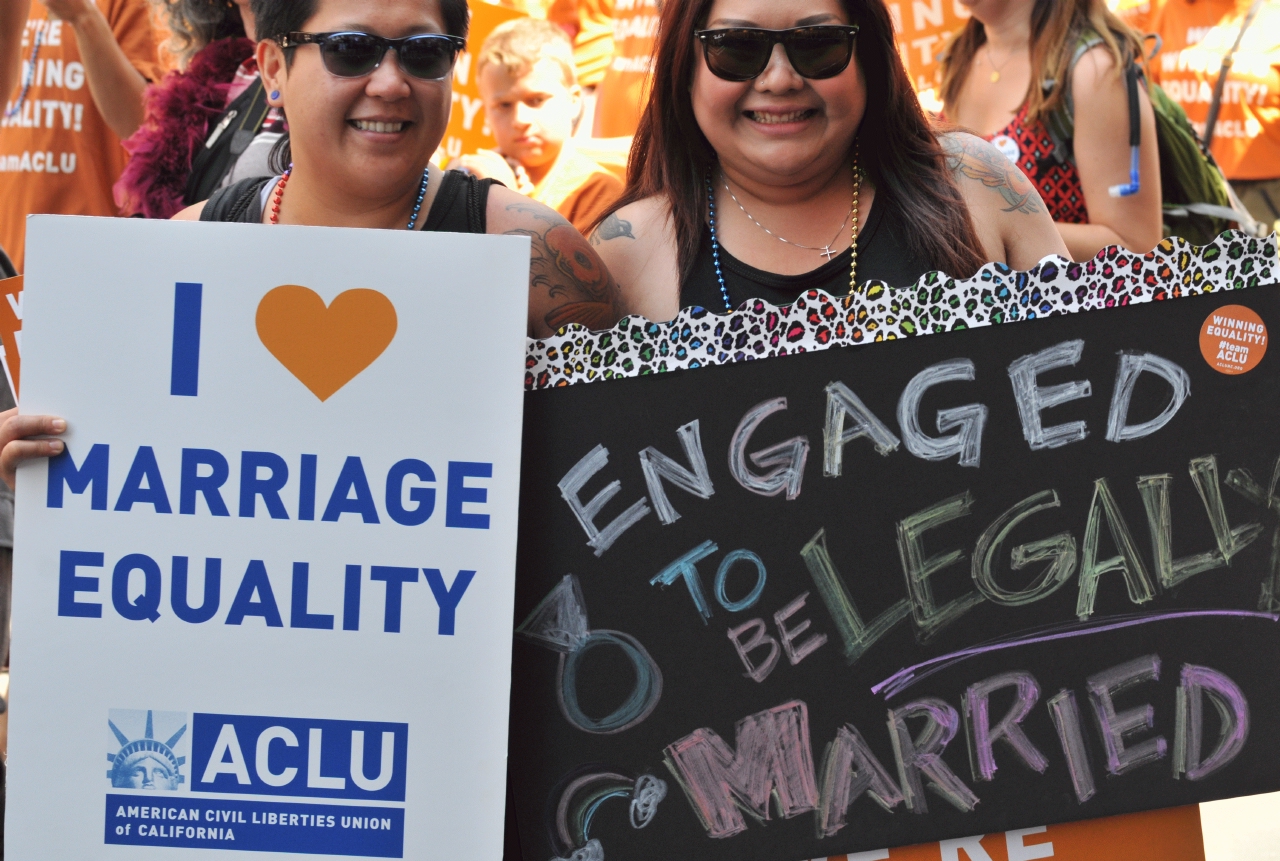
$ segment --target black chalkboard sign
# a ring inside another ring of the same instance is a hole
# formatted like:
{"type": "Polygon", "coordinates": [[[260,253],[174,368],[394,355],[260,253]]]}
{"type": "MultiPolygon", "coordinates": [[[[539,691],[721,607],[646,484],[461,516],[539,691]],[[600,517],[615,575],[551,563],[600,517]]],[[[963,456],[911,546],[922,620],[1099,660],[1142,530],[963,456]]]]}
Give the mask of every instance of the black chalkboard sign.
{"type": "Polygon", "coordinates": [[[1264,287],[807,354],[532,392],[526,402],[510,751],[510,815],[524,859],[670,859],[792,861],[1280,789],[1280,353],[1265,353],[1264,324],[1280,325],[1280,293],[1264,287]]]}

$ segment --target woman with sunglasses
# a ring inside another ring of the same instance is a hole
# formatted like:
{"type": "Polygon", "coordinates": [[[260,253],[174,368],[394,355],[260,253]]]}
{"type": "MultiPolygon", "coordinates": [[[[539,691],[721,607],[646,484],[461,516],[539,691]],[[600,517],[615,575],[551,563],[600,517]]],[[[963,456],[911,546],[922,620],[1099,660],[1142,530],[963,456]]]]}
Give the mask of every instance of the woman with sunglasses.
{"type": "Polygon", "coordinates": [[[457,173],[432,170],[428,161],[441,142],[450,114],[452,69],[458,52],[464,47],[469,15],[463,0],[251,0],[259,41],[255,55],[271,105],[285,111],[290,131],[277,150],[279,175],[234,184],[175,217],[185,219],[528,235],[532,241],[528,331],[542,337],[573,321],[598,329],[610,326],[624,314],[616,286],[587,241],[556,212],[507,189],[457,173]]]}
{"type": "Polygon", "coordinates": [[[838,295],[872,279],[904,287],[931,269],[968,277],[987,261],[1001,261],[1022,270],[1065,248],[1037,194],[1019,171],[989,144],[969,135],[935,136],[917,102],[894,45],[891,18],[882,0],[687,0],[662,6],[651,95],[633,146],[626,193],[594,231],[592,241],[619,282],[627,306],[655,321],[671,319],[681,307],[700,306],[721,314],[754,297],[785,305],[810,288],[838,295]]]}
{"type": "MultiPolygon", "coordinates": [[[[556,212],[509,190],[459,173],[429,170],[428,161],[442,139],[451,108],[451,70],[468,28],[466,0],[251,0],[259,41],[256,56],[272,104],[288,112],[293,165],[278,178],[247,180],[219,191],[205,203],[184,210],[176,218],[335,226],[501,233],[530,236],[532,245],[529,302],[529,333],[541,337],[573,321],[597,329],[613,325],[623,314],[617,287],[586,240],[556,212]]],[[[54,437],[66,431],[65,419],[0,412],[0,479],[13,488],[16,468],[23,460],[59,455],[65,444],[54,437]]]]}

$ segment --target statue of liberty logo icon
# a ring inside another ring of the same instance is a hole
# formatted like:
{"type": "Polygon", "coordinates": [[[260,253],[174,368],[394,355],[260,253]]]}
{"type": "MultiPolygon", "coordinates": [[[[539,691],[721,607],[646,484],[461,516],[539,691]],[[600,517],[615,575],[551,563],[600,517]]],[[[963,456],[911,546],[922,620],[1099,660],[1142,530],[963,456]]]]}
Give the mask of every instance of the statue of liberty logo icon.
{"type": "Polygon", "coordinates": [[[120,749],[114,753],[108,752],[107,757],[111,764],[107,774],[113,788],[171,791],[179,790],[187,780],[181,771],[188,758],[177,749],[186,744],[187,715],[182,713],[129,710],[110,710],[108,726],[120,749]],[[130,734],[136,734],[139,725],[145,719],[141,737],[130,738],[130,734]],[[160,734],[169,733],[166,741],[157,738],[157,725],[163,730],[160,734]]]}

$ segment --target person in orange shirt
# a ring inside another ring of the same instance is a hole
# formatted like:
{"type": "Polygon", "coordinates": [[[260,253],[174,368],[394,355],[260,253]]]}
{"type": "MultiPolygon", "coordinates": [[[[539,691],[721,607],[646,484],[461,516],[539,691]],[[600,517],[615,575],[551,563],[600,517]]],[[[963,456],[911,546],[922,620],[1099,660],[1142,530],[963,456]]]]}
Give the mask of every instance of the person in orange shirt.
{"type": "Polygon", "coordinates": [[[492,178],[554,209],[585,234],[599,215],[621,195],[623,185],[613,174],[582,153],[571,143],[574,127],[582,113],[582,93],[575,76],[572,47],[561,29],[546,21],[528,18],[512,20],[496,28],[483,44],[476,60],[477,78],[487,120],[497,142],[497,152],[484,150],[459,159],[453,164],[481,178],[492,178]]]}
{"type": "MultiPolygon", "coordinates": [[[[32,4],[25,25],[18,34],[22,64],[21,79],[10,92],[0,123],[0,242],[22,271],[26,215],[38,213],[116,215],[111,187],[125,165],[126,155],[119,142],[137,129],[144,117],[143,90],[156,73],[157,49],[147,0],[45,0],[32,4]]],[[[9,61],[15,51],[12,42],[0,48],[0,54],[9,61]]],[[[7,8],[15,0],[0,0],[7,8]]]]}
{"type": "Polygon", "coordinates": [[[1206,128],[1212,97],[1226,53],[1236,41],[1254,3],[1248,0],[1166,0],[1152,3],[1145,24],[1161,38],[1162,50],[1149,64],[1152,77],[1184,110],[1202,138],[1209,136],[1214,157],[1253,216],[1269,225],[1280,221],[1280,2],[1265,0],[1258,5],[1237,49],[1223,91],[1218,115],[1212,131],[1206,128]]]}
{"type": "Polygon", "coordinates": [[[639,118],[648,99],[648,90],[652,72],[651,63],[658,18],[657,0],[615,0],[613,23],[613,56],[598,87],[594,123],[594,136],[602,138],[633,136],[638,126],[639,118]]]}
{"type": "Polygon", "coordinates": [[[9,93],[16,87],[21,75],[22,66],[20,45],[28,11],[26,3],[18,0],[6,0],[0,3],[0,92],[9,93]]]}
{"type": "Polygon", "coordinates": [[[578,130],[579,136],[588,137],[592,134],[597,93],[614,53],[613,19],[615,11],[615,0],[552,0],[546,15],[548,20],[560,26],[572,40],[577,80],[583,91],[584,115],[578,130]]]}

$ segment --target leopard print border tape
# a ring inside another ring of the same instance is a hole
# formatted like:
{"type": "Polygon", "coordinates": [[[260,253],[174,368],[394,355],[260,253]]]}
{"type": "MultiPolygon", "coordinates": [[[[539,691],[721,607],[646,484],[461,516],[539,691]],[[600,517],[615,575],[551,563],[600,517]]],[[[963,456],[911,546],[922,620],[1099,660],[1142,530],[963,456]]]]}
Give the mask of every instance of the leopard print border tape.
{"type": "Polygon", "coordinates": [[[624,317],[613,329],[593,332],[575,323],[546,339],[527,342],[525,390],[533,390],[733,363],[880,341],[1257,286],[1280,281],[1276,234],[1261,240],[1230,230],[1208,245],[1198,248],[1181,239],[1165,239],[1151,252],[1140,256],[1113,246],[1084,264],[1050,256],[1028,272],[1018,272],[1003,264],[988,264],[970,279],[957,280],[936,272],[926,274],[911,288],[893,288],[881,282],[866,282],[857,293],[836,298],[818,290],[805,293],[789,306],[778,307],[760,300],[748,301],[732,314],[715,314],[700,308],[685,309],[671,322],[655,323],[640,317],[624,317]]]}

